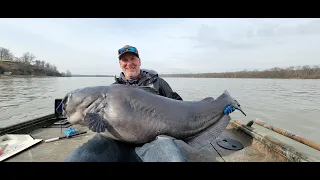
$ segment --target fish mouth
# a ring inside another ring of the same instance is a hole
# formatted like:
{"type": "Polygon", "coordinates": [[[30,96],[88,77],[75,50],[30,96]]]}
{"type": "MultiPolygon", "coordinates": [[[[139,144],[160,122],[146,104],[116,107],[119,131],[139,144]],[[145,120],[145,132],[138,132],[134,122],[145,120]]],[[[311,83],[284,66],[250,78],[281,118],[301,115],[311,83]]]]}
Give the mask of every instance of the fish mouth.
{"type": "Polygon", "coordinates": [[[68,116],[68,120],[71,124],[76,125],[74,124],[86,125],[84,122],[84,116],[80,111],[76,111],[73,113],[69,115],[71,116],[68,116]]]}
{"type": "Polygon", "coordinates": [[[59,107],[62,106],[62,114],[63,116],[67,116],[67,113],[66,108],[67,102],[69,98],[70,94],[68,93],[62,100],[58,106],[56,110],[58,110],[59,107]]]}

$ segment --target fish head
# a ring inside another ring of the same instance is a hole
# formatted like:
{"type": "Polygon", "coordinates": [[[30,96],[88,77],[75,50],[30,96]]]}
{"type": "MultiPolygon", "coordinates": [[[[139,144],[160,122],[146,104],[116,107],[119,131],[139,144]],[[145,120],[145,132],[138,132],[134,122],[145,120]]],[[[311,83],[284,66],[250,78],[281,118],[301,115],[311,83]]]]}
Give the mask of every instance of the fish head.
{"type": "Polygon", "coordinates": [[[84,112],[82,106],[83,108],[83,106],[80,101],[76,101],[74,100],[79,98],[77,98],[77,94],[72,93],[74,92],[70,92],[66,94],[62,101],[62,115],[66,117],[68,121],[72,124],[82,124],[80,123],[84,121],[84,114],[81,112],[84,112]]]}
{"type": "Polygon", "coordinates": [[[84,116],[85,118],[87,112],[89,112],[94,109],[97,105],[99,103],[104,99],[105,95],[106,94],[100,91],[96,91],[100,88],[96,87],[92,88],[88,87],[89,88],[77,89],[66,94],[61,103],[62,103],[62,112],[63,116],[65,116],[71,124],[74,124],[87,125],[84,121],[84,116]]]}

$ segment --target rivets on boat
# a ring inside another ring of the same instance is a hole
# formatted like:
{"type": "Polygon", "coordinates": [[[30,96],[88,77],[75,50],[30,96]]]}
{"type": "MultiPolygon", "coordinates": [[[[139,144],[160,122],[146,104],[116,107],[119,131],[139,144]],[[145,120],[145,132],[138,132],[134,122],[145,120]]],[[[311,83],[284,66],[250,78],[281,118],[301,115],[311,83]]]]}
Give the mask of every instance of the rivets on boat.
{"type": "Polygon", "coordinates": [[[244,148],[243,144],[240,142],[236,140],[227,138],[218,138],[216,141],[217,144],[221,147],[225,149],[232,150],[240,150],[244,148]]]}

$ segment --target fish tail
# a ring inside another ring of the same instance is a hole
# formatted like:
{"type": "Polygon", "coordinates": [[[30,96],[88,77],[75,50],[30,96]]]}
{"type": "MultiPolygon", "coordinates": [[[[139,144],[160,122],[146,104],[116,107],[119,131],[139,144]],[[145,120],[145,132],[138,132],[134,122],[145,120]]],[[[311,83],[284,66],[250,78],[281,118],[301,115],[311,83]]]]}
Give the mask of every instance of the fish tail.
{"type": "Polygon", "coordinates": [[[246,117],[246,114],[242,109],[240,106],[240,105],[237,100],[234,99],[234,101],[232,105],[230,105],[244,114],[246,117]]]}
{"type": "MultiPolygon", "coordinates": [[[[235,109],[239,110],[241,112],[246,116],[246,114],[242,109],[240,106],[241,106],[239,102],[236,100],[232,98],[233,100],[232,104],[229,106],[231,106],[235,109]]],[[[231,97],[231,96],[227,90],[225,90],[224,93],[225,94],[231,97]]]]}

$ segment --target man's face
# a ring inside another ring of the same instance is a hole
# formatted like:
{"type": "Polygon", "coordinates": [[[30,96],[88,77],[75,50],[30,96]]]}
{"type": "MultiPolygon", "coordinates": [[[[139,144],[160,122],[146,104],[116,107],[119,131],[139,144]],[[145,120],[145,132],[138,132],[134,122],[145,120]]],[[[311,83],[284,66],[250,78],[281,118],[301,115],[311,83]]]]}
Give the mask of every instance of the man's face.
{"type": "Polygon", "coordinates": [[[140,74],[140,68],[141,64],[140,59],[136,56],[132,54],[128,53],[127,53],[123,55],[122,56],[119,62],[122,70],[125,75],[126,79],[132,79],[136,77],[140,74]]]}

